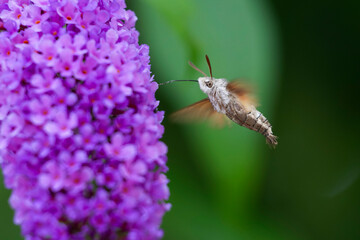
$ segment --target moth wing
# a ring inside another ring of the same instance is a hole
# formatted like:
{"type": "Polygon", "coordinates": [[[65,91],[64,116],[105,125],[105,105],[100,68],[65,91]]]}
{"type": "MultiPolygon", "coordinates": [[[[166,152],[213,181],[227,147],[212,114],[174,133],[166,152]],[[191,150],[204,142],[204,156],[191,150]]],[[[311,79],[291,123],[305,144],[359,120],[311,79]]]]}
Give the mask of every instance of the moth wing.
{"type": "Polygon", "coordinates": [[[227,123],[229,123],[229,121],[225,115],[215,111],[209,99],[207,98],[186,107],[177,111],[170,116],[172,120],[176,121],[177,122],[183,122],[206,121],[210,121],[211,124],[215,127],[222,127],[227,123]]]}
{"type": "Polygon", "coordinates": [[[227,84],[227,90],[236,96],[242,105],[243,105],[247,108],[257,107],[258,105],[256,98],[253,94],[253,88],[249,85],[242,82],[238,80],[235,80],[227,84]]]}

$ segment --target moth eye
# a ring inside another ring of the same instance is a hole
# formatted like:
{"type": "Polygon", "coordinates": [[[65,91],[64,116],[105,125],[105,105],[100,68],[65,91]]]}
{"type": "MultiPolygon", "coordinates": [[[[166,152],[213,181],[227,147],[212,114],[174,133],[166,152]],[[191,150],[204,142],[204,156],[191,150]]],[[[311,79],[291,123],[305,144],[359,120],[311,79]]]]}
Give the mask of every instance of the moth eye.
{"type": "Polygon", "coordinates": [[[211,88],[213,85],[214,84],[210,81],[206,82],[205,83],[208,88],[211,88]]]}

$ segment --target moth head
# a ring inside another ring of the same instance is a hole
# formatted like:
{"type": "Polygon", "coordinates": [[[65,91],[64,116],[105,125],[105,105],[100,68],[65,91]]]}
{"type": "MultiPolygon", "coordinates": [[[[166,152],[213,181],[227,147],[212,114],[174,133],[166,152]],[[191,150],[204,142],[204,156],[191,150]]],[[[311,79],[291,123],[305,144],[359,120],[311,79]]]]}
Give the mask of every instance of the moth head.
{"type": "Polygon", "coordinates": [[[209,77],[200,77],[198,80],[200,88],[204,93],[209,94],[216,86],[216,79],[209,77]]]}

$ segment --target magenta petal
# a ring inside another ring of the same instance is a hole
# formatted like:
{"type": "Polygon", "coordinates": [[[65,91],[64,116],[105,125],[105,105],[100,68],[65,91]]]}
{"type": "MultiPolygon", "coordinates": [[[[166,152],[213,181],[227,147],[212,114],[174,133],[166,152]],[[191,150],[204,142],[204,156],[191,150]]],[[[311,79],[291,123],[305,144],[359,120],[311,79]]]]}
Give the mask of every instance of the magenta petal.
{"type": "Polygon", "coordinates": [[[39,178],[39,183],[40,187],[44,188],[46,189],[50,187],[50,183],[51,179],[50,176],[46,175],[48,174],[42,174],[44,175],[40,175],[39,178]]]}
{"type": "Polygon", "coordinates": [[[136,152],[136,147],[134,145],[128,144],[129,145],[124,145],[121,150],[120,153],[120,157],[123,159],[128,161],[133,160],[136,155],[137,151],[136,152]]]}
{"type": "Polygon", "coordinates": [[[9,109],[9,107],[5,105],[1,105],[3,106],[0,106],[0,121],[4,120],[8,113],[9,109]]]}
{"type": "Polygon", "coordinates": [[[116,146],[121,146],[123,142],[123,138],[122,134],[118,133],[115,133],[112,138],[112,144],[116,146]]]}
{"type": "Polygon", "coordinates": [[[52,122],[49,122],[45,124],[44,128],[45,132],[51,135],[55,134],[59,131],[58,126],[56,123],[52,122]]]}

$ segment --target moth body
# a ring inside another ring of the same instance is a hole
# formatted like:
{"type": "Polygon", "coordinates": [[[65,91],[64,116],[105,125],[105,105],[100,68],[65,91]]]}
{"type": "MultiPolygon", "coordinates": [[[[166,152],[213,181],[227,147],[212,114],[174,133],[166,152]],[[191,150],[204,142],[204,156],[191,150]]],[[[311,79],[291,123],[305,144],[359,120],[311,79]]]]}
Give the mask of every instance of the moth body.
{"type": "Polygon", "coordinates": [[[190,61],[189,63],[192,67],[204,75],[204,77],[198,78],[199,88],[209,97],[180,110],[173,114],[176,119],[185,121],[202,120],[210,119],[217,125],[223,125],[226,117],[239,125],[260,133],[265,136],[267,143],[271,146],[275,147],[277,144],[277,137],[272,132],[272,126],[263,114],[255,108],[255,103],[249,94],[249,90],[242,83],[235,81],[229,82],[225,79],[221,78],[219,79],[213,78],[210,62],[206,54],[206,58],[210,71],[210,77],[209,77],[194,65],[190,61]]]}
{"type": "Polygon", "coordinates": [[[261,112],[256,109],[254,105],[250,105],[244,101],[243,103],[236,94],[229,91],[228,86],[228,81],[225,79],[218,79],[207,77],[200,77],[198,80],[201,89],[204,93],[208,95],[208,98],[215,111],[219,113],[224,114],[232,121],[251,130],[256,131],[260,133],[266,137],[267,143],[273,146],[277,145],[276,137],[272,132],[272,126],[266,118],[261,112]]]}

